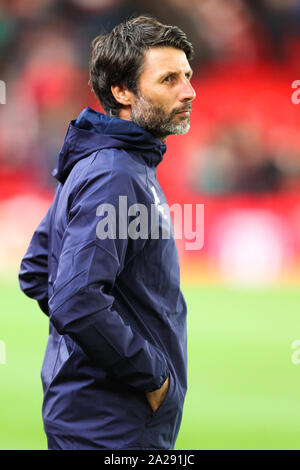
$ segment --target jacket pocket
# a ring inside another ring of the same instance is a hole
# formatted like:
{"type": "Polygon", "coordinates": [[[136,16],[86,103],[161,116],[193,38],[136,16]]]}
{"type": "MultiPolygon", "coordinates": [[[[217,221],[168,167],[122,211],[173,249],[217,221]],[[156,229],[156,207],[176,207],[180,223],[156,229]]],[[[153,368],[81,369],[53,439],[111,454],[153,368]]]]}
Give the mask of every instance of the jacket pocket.
{"type": "Polygon", "coordinates": [[[70,354],[67,347],[64,337],[65,336],[61,336],[58,345],[57,350],[56,361],[55,361],[52,373],[52,380],[53,380],[59,371],[62,366],[66,361],[69,358],[70,354]]]}
{"type": "Polygon", "coordinates": [[[155,413],[152,411],[150,405],[148,404],[149,409],[151,410],[148,422],[146,424],[143,432],[139,440],[136,444],[142,448],[151,449],[173,449],[175,443],[174,436],[177,434],[181,419],[182,409],[182,404],[180,401],[178,394],[178,388],[173,374],[170,370],[170,382],[168,392],[163,402],[155,413]]]}
{"type": "Polygon", "coordinates": [[[166,395],[163,401],[159,407],[154,413],[151,408],[149,404],[149,406],[152,412],[152,419],[156,418],[156,417],[161,415],[164,414],[165,408],[167,408],[168,409],[172,402],[173,401],[175,385],[174,379],[172,374],[170,371],[169,378],[169,387],[166,395]]]}

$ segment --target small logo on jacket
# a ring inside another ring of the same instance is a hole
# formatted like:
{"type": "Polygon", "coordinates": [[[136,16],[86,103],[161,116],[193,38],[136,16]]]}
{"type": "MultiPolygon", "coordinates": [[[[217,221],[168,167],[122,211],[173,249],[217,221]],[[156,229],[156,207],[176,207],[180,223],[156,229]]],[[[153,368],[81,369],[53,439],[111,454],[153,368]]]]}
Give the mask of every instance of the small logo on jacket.
{"type": "Polygon", "coordinates": [[[154,186],[152,186],[151,189],[152,192],[154,197],[155,205],[158,209],[159,212],[161,213],[165,220],[169,217],[164,213],[164,209],[163,205],[161,205],[160,199],[159,199],[154,186]]]}

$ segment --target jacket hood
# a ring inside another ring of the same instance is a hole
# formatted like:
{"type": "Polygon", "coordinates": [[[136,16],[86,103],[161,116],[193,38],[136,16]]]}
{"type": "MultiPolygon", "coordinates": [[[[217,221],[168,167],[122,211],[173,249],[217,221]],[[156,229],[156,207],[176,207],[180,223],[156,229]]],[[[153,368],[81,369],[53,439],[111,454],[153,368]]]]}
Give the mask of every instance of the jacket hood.
{"type": "Polygon", "coordinates": [[[111,117],[87,107],[82,111],[77,119],[70,122],[65,138],[63,146],[58,157],[58,163],[52,174],[59,182],[64,183],[75,164],[80,160],[99,150],[107,148],[115,148],[138,151],[142,159],[150,166],[157,166],[161,161],[166,150],[166,145],[146,131],[131,121],[123,120],[115,117],[111,117]]]}

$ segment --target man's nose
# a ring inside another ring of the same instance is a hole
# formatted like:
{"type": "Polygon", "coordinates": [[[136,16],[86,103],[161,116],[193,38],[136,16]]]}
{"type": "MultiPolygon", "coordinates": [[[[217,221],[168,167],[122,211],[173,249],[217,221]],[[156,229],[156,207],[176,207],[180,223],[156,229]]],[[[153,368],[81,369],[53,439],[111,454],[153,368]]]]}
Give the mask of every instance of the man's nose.
{"type": "Polygon", "coordinates": [[[196,93],[190,82],[187,78],[184,78],[183,82],[182,83],[180,94],[180,101],[191,101],[195,99],[196,97],[196,93]]]}

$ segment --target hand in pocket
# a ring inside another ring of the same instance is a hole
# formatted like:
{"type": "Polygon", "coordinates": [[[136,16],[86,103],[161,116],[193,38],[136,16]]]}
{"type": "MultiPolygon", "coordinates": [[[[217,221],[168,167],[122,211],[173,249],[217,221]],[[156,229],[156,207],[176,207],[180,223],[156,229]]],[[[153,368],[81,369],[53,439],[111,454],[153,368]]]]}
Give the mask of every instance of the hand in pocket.
{"type": "Polygon", "coordinates": [[[156,412],[163,402],[166,397],[167,393],[168,393],[169,385],[170,378],[168,377],[160,388],[151,392],[146,392],[146,397],[149,404],[152,409],[153,412],[156,412]]]}

